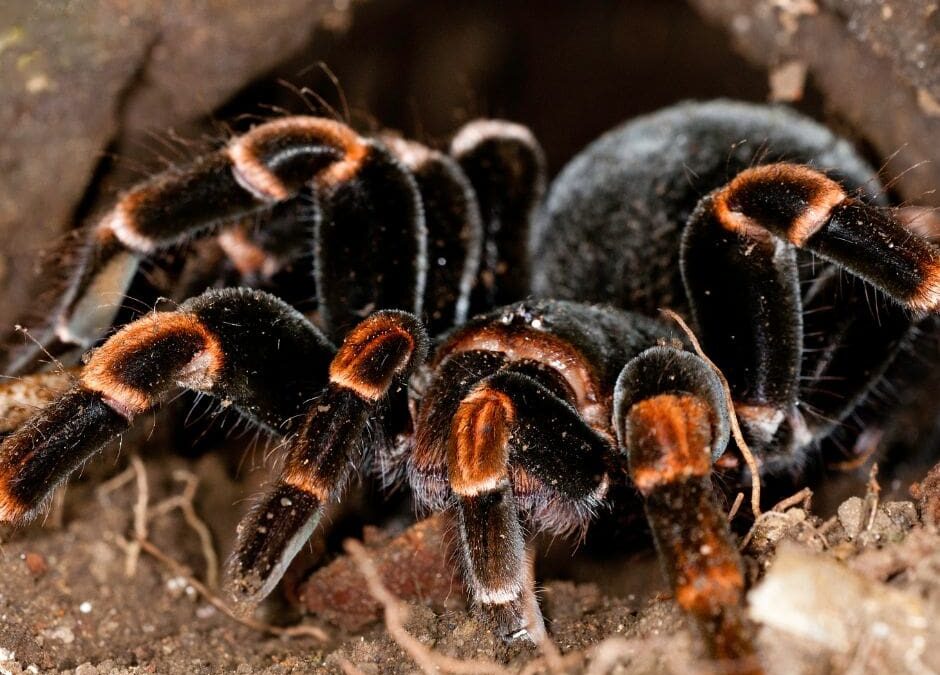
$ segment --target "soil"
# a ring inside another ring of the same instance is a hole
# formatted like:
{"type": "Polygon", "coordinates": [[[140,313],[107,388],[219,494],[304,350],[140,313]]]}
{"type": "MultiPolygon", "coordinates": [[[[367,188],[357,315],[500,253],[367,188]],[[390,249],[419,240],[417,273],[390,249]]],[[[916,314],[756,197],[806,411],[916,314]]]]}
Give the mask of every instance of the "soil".
{"type": "MultiPolygon", "coordinates": [[[[228,552],[236,519],[265,471],[248,468],[234,481],[226,458],[216,453],[190,459],[159,452],[165,439],[142,436],[126,439],[116,461],[114,450],[95,463],[57,499],[45,520],[22,530],[5,530],[0,572],[0,673],[72,673],[79,675],[138,673],[409,673],[421,670],[391,637],[379,617],[379,604],[351,620],[340,606],[319,614],[301,613],[284,596],[260,608],[251,627],[224,613],[200,592],[198,580],[206,581],[209,562],[197,532],[167,499],[183,493],[187,479],[198,480],[191,506],[211,531],[211,551],[228,552]],[[142,525],[133,516],[147,498],[146,539],[181,566],[141,551],[135,565],[128,544],[142,525]],[[329,637],[273,635],[262,627],[272,624],[295,624],[325,631],[329,637]],[[130,465],[127,450],[139,446],[143,459],[130,465]]],[[[940,667],[936,616],[940,594],[940,538],[933,524],[922,524],[915,502],[882,500],[861,482],[857,494],[840,503],[828,519],[819,518],[801,500],[789,508],[767,512],[752,531],[745,552],[752,588],[748,597],[749,613],[757,623],[762,658],[769,673],[864,672],[926,672],[940,667]]],[[[437,653],[485,666],[494,656],[510,671],[624,673],[708,671],[696,635],[670,599],[648,548],[598,560],[583,552],[575,579],[541,578],[541,602],[561,661],[551,661],[533,648],[504,646],[466,612],[459,583],[446,573],[421,591],[407,590],[383,565],[391,559],[401,568],[402,542],[449,563],[440,532],[448,532],[434,523],[402,531],[401,519],[390,519],[385,527],[366,530],[369,549],[392,591],[421,600],[405,602],[407,631],[437,653]]],[[[345,597],[354,612],[352,595],[368,592],[350,556],[338,553],[296,591],[307,570],[296,571],[284,584],[294,601],[316,606],[316,579],[328,578],[331,598],[345,597]]],[[[434,576],[433,560],[411,576],[434,576]]]]}

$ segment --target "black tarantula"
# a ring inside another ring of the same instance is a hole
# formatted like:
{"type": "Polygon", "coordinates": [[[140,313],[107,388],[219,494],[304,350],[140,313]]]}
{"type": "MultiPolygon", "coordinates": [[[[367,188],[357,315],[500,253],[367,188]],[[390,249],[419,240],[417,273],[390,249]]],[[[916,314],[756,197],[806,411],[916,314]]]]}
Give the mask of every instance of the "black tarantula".
{"type": "Polygon", "coordinates": [[[676,600],[696,621],[713,657],[755,659],[743,607],[742,565],[710,480],[715,463],[742,485],[751,479],[729,448],[730,414],[723,376],[745,435],[767,476],[793,468],[856,407],[883,373],[914,325],[940,303],[940,252],[884,205],[875,174],[844,140],[788,109],[721,101],[683,104],[631,122],[599,138],[562,171],[542,204],[544,164],[541,150],[527,129],[502,121],[475,121],[458,132],[447,155],[401,139],[366,140],[335,120],[293,116],[259,125],[216,152],[133,187],[98,222],[53,327],[60,342],[91,346],[113,322],[115,304],[101,298],[126,289],[141,259],[189,238],[213,233],[246,279],[263,277],[312,244],[318,312],[309,319],[275,296],[245,288],[206,291],[173,311],[152,313],[119,329],[88,357],[75,386],[3,440],[0,450],[0,520],[21,523],[37,512],[55,487],[90,456],[181,386],[216,397],[289,444],[282,472],[243,520],[228,580],[235,597],[253,603],[269,594],[317,525],[324,506],[340,498],[356,467],[379,467],[387,478],[404,477],[420,506],[456,514],[464,576],[473,601],[505,637],[538,640],[545,633],[526,557],[525,528],[566,533],[585,529],[615,483],[638,490],[676,600]],[[660,307],[688,316],[716,372],[660,307]],[[889,299],[872,312],[866,294],[869,284],[889,299]],[[299,200],[314,214],[312,226],[297,217],[299,200]],[[864,283],[845,283],[844,271],[864,283]]]}

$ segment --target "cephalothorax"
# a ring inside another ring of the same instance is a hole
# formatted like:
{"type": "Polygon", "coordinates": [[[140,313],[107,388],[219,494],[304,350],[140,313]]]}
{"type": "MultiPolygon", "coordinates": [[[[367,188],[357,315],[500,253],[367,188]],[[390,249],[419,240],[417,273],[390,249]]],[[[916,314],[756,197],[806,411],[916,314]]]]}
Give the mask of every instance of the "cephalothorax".
{"type": "Polygon", "coordinates": [[[525,528],[566,533],[587,528],[613,482],[633,484],[640,494],[678,603],[697,619],[713,656],[739,659],[753,654],[741,606],[744,582],[740,561],[711,487],[712,464],[729,448],[729,410],[719,373],[692,351],[684,334],[655,310],[668,307],[690,318],[706,354],[726,377],[737,416],[767,473],[799,464],[801,456],[852,411],[883,373],[919,316],[935,312],[940,301],[940,252],[883,206],[874,174],[843,140],[787,109],[715,102],[686,104],[632,122],[595,141],[556,178],[543,205],[542,151],[525,128],[499,121],[474,122],[455,136],[449,156],[400,139],[366,140],[336,121],[297,116],[262,124],[217,152],[132,188],[100,221],[53,328],[61,342],[90,346],[114,320],[100,296],[126,288],[140,258],[202,233],[215,233],[234,267],[249,279],[268,275],[288,258],[313,252],[318,315],[312,321],[272,295],[245,288],[207,291],[171,312],[151,314],[120,329],[89,357],[76,387],[5,438],[0,446],[0,520],[20,522],[35,514],[57,483],[179,386],[216,396],[289,443],[282,473],[243,521],[229,573],[234,595],[253,602],[269,593],[316,526],[323,508],[341,495],[356,465],[404,476],[420,505],[456,514],[465,580],[475,603],[506,637],[539,639],[544,630],[526,561],[525,528]],[[866,299],[866,283],[883,292],[876,317],[866,299]],[[297,226],[296,205],[301,197],[313,221],[297,226]],[[844,283],[843,271],[865,283],[844,283]]]}

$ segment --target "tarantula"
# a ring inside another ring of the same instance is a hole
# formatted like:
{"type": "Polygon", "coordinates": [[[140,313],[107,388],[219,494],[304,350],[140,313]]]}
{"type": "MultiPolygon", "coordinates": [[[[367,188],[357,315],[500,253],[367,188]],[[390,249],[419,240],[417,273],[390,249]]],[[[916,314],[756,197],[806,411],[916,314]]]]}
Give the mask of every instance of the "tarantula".
{"type": "Polygon", "coordinates": [[[543,153],[527,129],[503,121],[475,121],[455,135],[448,155],[400,139],[369,140],[328,118],[290,117],[262,124],[192,164],[158,175],[125,193],[92,231],[82,264],[55,319],[54,331],[63,343],[91,346],[115,319],[105,294],[125,291],[141,259],[188,238],[218,232],[221,245],[246,278],[262,278],[313,245],[317,313],[309,319],[273,295],[245,288],[209,290],[172,311],[153,313],[121,328],[88,356],[77,385],[6,437],[0,446],[0,520],[20,523],[37,513],[55,485],[179,386],[214,396],[289,444],[281,474],[242,521],[228,576],[234,596],[253,603],[270,593],[331,502],[342,496],[356,465],[406,480],[420,506],[456,514],[464,576],[473,601],[505,637],[539,640],[545,631],[527,562],[525,528],[566,533],[586,528],[616,482],[638,490],[677,602],[696,619],[712,655],[722,659],[753,658],[753,647],[742,609],[743,569],[710,478],[716,461],[742,484],[751,479],[729,450],[728,390],[745,434],[767,475],[795,467],[866,397],[920,318],[936,311],[940,296],[940,252],[886,207],[875,174],[850,146],[817,124],[787,109],[719,101],[684,104],[628,123],[598,139],[564,169],[543,199],[543,153]],[[667,307],[691,319],[710,364],[658,309],[667,307]],[[888,297],[874,316],[866,299],[868,284],[888,297]],[[296,216],[302,199],[313,224],[296,216]],[[835,382],[838,391],[819,390],[819,382],[835,382]],[[843,271],[863,282],[845,283],[843,271]]]}

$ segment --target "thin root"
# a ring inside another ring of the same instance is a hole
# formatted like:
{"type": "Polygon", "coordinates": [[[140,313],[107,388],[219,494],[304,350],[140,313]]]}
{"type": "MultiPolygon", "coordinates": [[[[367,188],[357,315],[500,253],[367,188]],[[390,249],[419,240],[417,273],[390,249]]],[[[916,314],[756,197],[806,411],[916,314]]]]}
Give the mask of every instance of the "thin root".
{"type": "Polygon", "coordinates": [[[752,479],[751,492],[751,506],[755,518],[759,518],[761,514],[760,503],[761,487],[759,463],[745,442],[736,414],[729,386],[725,377],[718,367],[708,357],[702,349],[694,333],[684,320],[674,311],[667,309],[662,309],[660,313],[676,322],[689,339],[696,354],[706,362],[719,377],[725,397],[730,419],[732,434],[744,460],[750,470],[752,479]]]}
{"type": "Polygon", "coordinates": [[[727,521],[731,522],[737,514],[744,499],[744,492],[738,492],[732,505],[727,516],[727,521]]]}
{"type": "Polygon", "coordinates": [[[166,566],[176,574],[180,576],[212,605],[231,619],[254,630],[268,634],[285,637],[310,637],[322,642],[329,642],[329,634],[317,627],[308,625],[300,625],[285,627],[275,626],[240,615],[230,608],[227,603],[215,594],[205,585],[188,572],[185,566],[163,552],[148,540],[138,541],[140,549],[166,566]]]}
{"type": "Polygon", "coordinates": [[[219,587],[219,564],[210,529],[196,512],[194,505],[195,496],[198,485],[198,476],[186,470],[176,470],[173,475],[174,479],[184,483],[184,489],[182,493],[166,499],[149,509],[148,514],[148,519],[163,515],[175,509],[179,509],[183,514],[187,523],[196,533],[200,540],[203,557],[206,563],[206,582],[209,587],[214,589],[219,587]]]}
{"type": "Polygon", "coordinates": [[[343,547],[352,557],[365,580],[372,596],[383,606],[386,629],[392,638],[415,662],[424,672],[433,674],[441,671],[463,675],[490,673],[498,675],[508,675],[510,671],[495,662],[486,660],[460,660],[437,653],[430,649],[408,632],[404,625],[407,618],[407,610],[401,603],[384,585],[371,557],[362,544],[354,540],[347,540],[343,547]]]}
{"type": "Polygon", "coordinates": [[[136,480],[137,492],[137,499],[133,511],[133,518],[135,539],[128,544],[125,571],[126,576],[131,577],[135,576],[142,543],[148,539],[148,524],[147,511],[149,499],[149,488],[145,465],[137,455],[132,455],[130,459],[136,480]]]}
{"type": "Polygon", "coordinates": [[[256,631],[272,635],[287,637],[310,637],[322,642],[328,642],[330,638],[325,631],[315,626],[301,625],[286,627],[274,626],[239,614],[205,584],[195,578],[183,564],[163,552],[148,539],[148,524],[151,516],[164,514],[175,508],[181,508],[188,524],[200,534],[208,570],[217,569],[217,560],[207,526],[197,515],[193,506],[193,499],[198,482],[195,476],[186,471],[176,472],[175,478],[186,483],[183,493],[159,503],[153,509],[148,508],[149,494],[146,466],[138,456],[132,456],[130,468],[99,489],[99,495],[103,495],[131,481],[125,475],[136,477],[137,499],[133,510],[135,539],[129,541],[121,539],[127,552],[126,570],[129,575],[135,574],[140,553],[146,553],[167,567],[175,574],[181,577],[213,606],[229,618],[256,631]]]}

